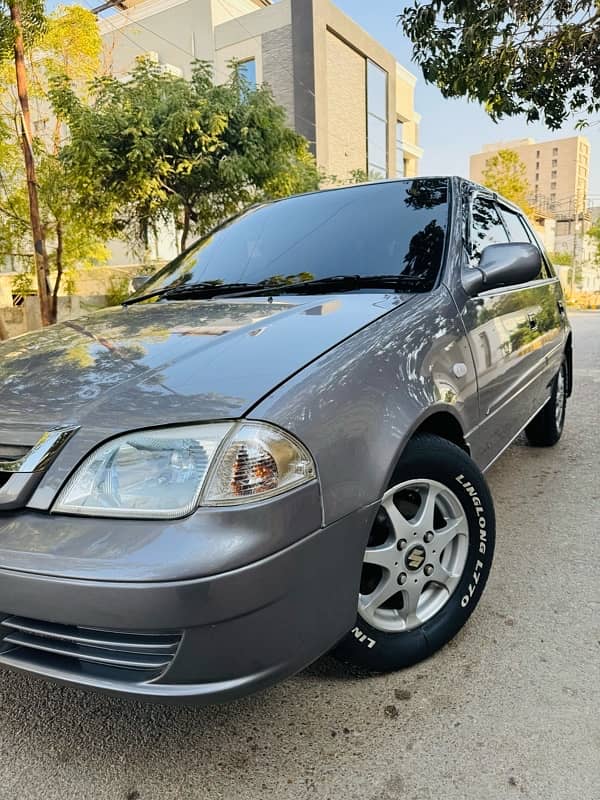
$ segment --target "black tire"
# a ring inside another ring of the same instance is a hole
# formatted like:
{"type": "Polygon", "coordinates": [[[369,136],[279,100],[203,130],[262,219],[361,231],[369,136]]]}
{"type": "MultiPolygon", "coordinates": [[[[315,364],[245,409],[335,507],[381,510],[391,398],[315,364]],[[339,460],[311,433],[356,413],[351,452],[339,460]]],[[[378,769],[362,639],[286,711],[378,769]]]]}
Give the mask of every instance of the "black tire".
{"type": "Polygon", "coordinates": [[[459,447],[435,435],[419,434],[409,443],[390,483],[390,488],[409,480],[431,480],[448,487],[458,500],[466,517],[469,532],[466,559],[461,578],[450,596],[437,613],[418,627],[398,632],[382,631],[369,624],[358,614],[355,626],[338,645],[332,654],[339,659],[370,671],[386,672],[408,667],[429,657],[454,637],[467,621],[480,599],[491,568],[495,541],[495,515],[492,497],[482,473],[468,455],[459,447]]]}
{"type": "Polygon", "coordinates": [[[567,367],[566,360],[563,360],[558,373],[553,382],[550,399],[527,426],[525,432],[530,444],[537,447],[552,447],[560,440],[563,431],[566,412],[567,393],[566,388],[568,384],[567,367]],[[560,413],[558,416],[557,409],[560,404],[560,413]],[[562,390],[559,394],[562,381],[562,390]]]}

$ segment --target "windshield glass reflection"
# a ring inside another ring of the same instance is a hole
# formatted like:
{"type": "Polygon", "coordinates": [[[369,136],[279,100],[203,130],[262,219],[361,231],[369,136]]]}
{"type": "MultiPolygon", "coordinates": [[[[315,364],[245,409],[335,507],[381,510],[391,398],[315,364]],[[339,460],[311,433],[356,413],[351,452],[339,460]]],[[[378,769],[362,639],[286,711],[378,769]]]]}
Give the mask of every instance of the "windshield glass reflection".
{"type": "Polygon", "coordinates": [[[258,206],[227,222],[199,241],[146,282],[139,294],[146,294],[159,289],[197,284],[261,283],[278,286],[342,275],[378,276],[386,275],[421,279],[420,290],[431,290],[440,270],[448,221],[448,183],[446,179],[414,179],[342,188],[289,198],[274,203],[258,206]]]}

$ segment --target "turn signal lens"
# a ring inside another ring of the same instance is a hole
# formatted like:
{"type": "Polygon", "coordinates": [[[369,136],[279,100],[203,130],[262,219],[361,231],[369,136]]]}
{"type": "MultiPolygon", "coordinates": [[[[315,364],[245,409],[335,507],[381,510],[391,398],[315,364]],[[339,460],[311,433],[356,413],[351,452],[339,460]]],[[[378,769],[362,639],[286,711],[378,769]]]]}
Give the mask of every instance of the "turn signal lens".
{"type": "Polygon", "coordinates": [[[316,478],[316,471],[312,458],[304,446],[287,433],[263,423],[244,423],[233,432],[212,466],[202,501],[202,505],[226,505],[243,503],[276,495],[316,478]]]}

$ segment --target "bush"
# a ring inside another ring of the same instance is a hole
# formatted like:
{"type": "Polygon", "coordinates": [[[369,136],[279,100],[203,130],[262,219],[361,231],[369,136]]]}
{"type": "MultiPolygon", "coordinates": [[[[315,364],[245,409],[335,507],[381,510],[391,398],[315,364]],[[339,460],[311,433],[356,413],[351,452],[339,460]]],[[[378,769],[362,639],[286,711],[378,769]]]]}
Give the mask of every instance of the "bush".
{"type": "Polygon", "coordinates": [[[27,272],[23,272],[16,275],[11,281],[11,287],[13,295],[20,295],[24,297],[35,294],[35,291],[33,283],[33,275],[27,272]]]}
{"type": "Polygon", "coordinates": [[[108,290],[106,294],[106,304],[108,307],[119,305],[130,295],[129,277],[112,277],[108,290]]]}
{"type": "Polygon", "coordinates": [[[589,310],[600,310],[600,293],[586,292],[579,290],[575,290],[575,292],[568,290],[566,293],[567,302],[569,306],[574,309],[589,310]]]}

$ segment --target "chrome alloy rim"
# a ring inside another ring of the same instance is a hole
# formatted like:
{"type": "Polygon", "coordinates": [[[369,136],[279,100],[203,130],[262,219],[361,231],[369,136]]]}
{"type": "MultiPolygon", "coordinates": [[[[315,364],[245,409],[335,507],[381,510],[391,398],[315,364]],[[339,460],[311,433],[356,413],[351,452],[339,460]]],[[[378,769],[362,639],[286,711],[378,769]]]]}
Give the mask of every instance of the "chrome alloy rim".
{"type": "Polygon", "coordinates": [[[429,479],[414,479],[394,486],[384,494],[364,556],[358,607],[359,615],[374,628],[388,632],[408,631],[418,627],[438,613],[447,602],[461,579],[468,555],[469,533],[467,517],[456,495],[445,485],[429,479]]]}
{"type": "Polygon", "coordinates": [[[562,428],[564,418],[566,397],[565,382],[565,369],[563,364],[560,370],[557,377],[555,404],[555,419],[558,431],[562,428]]]}

